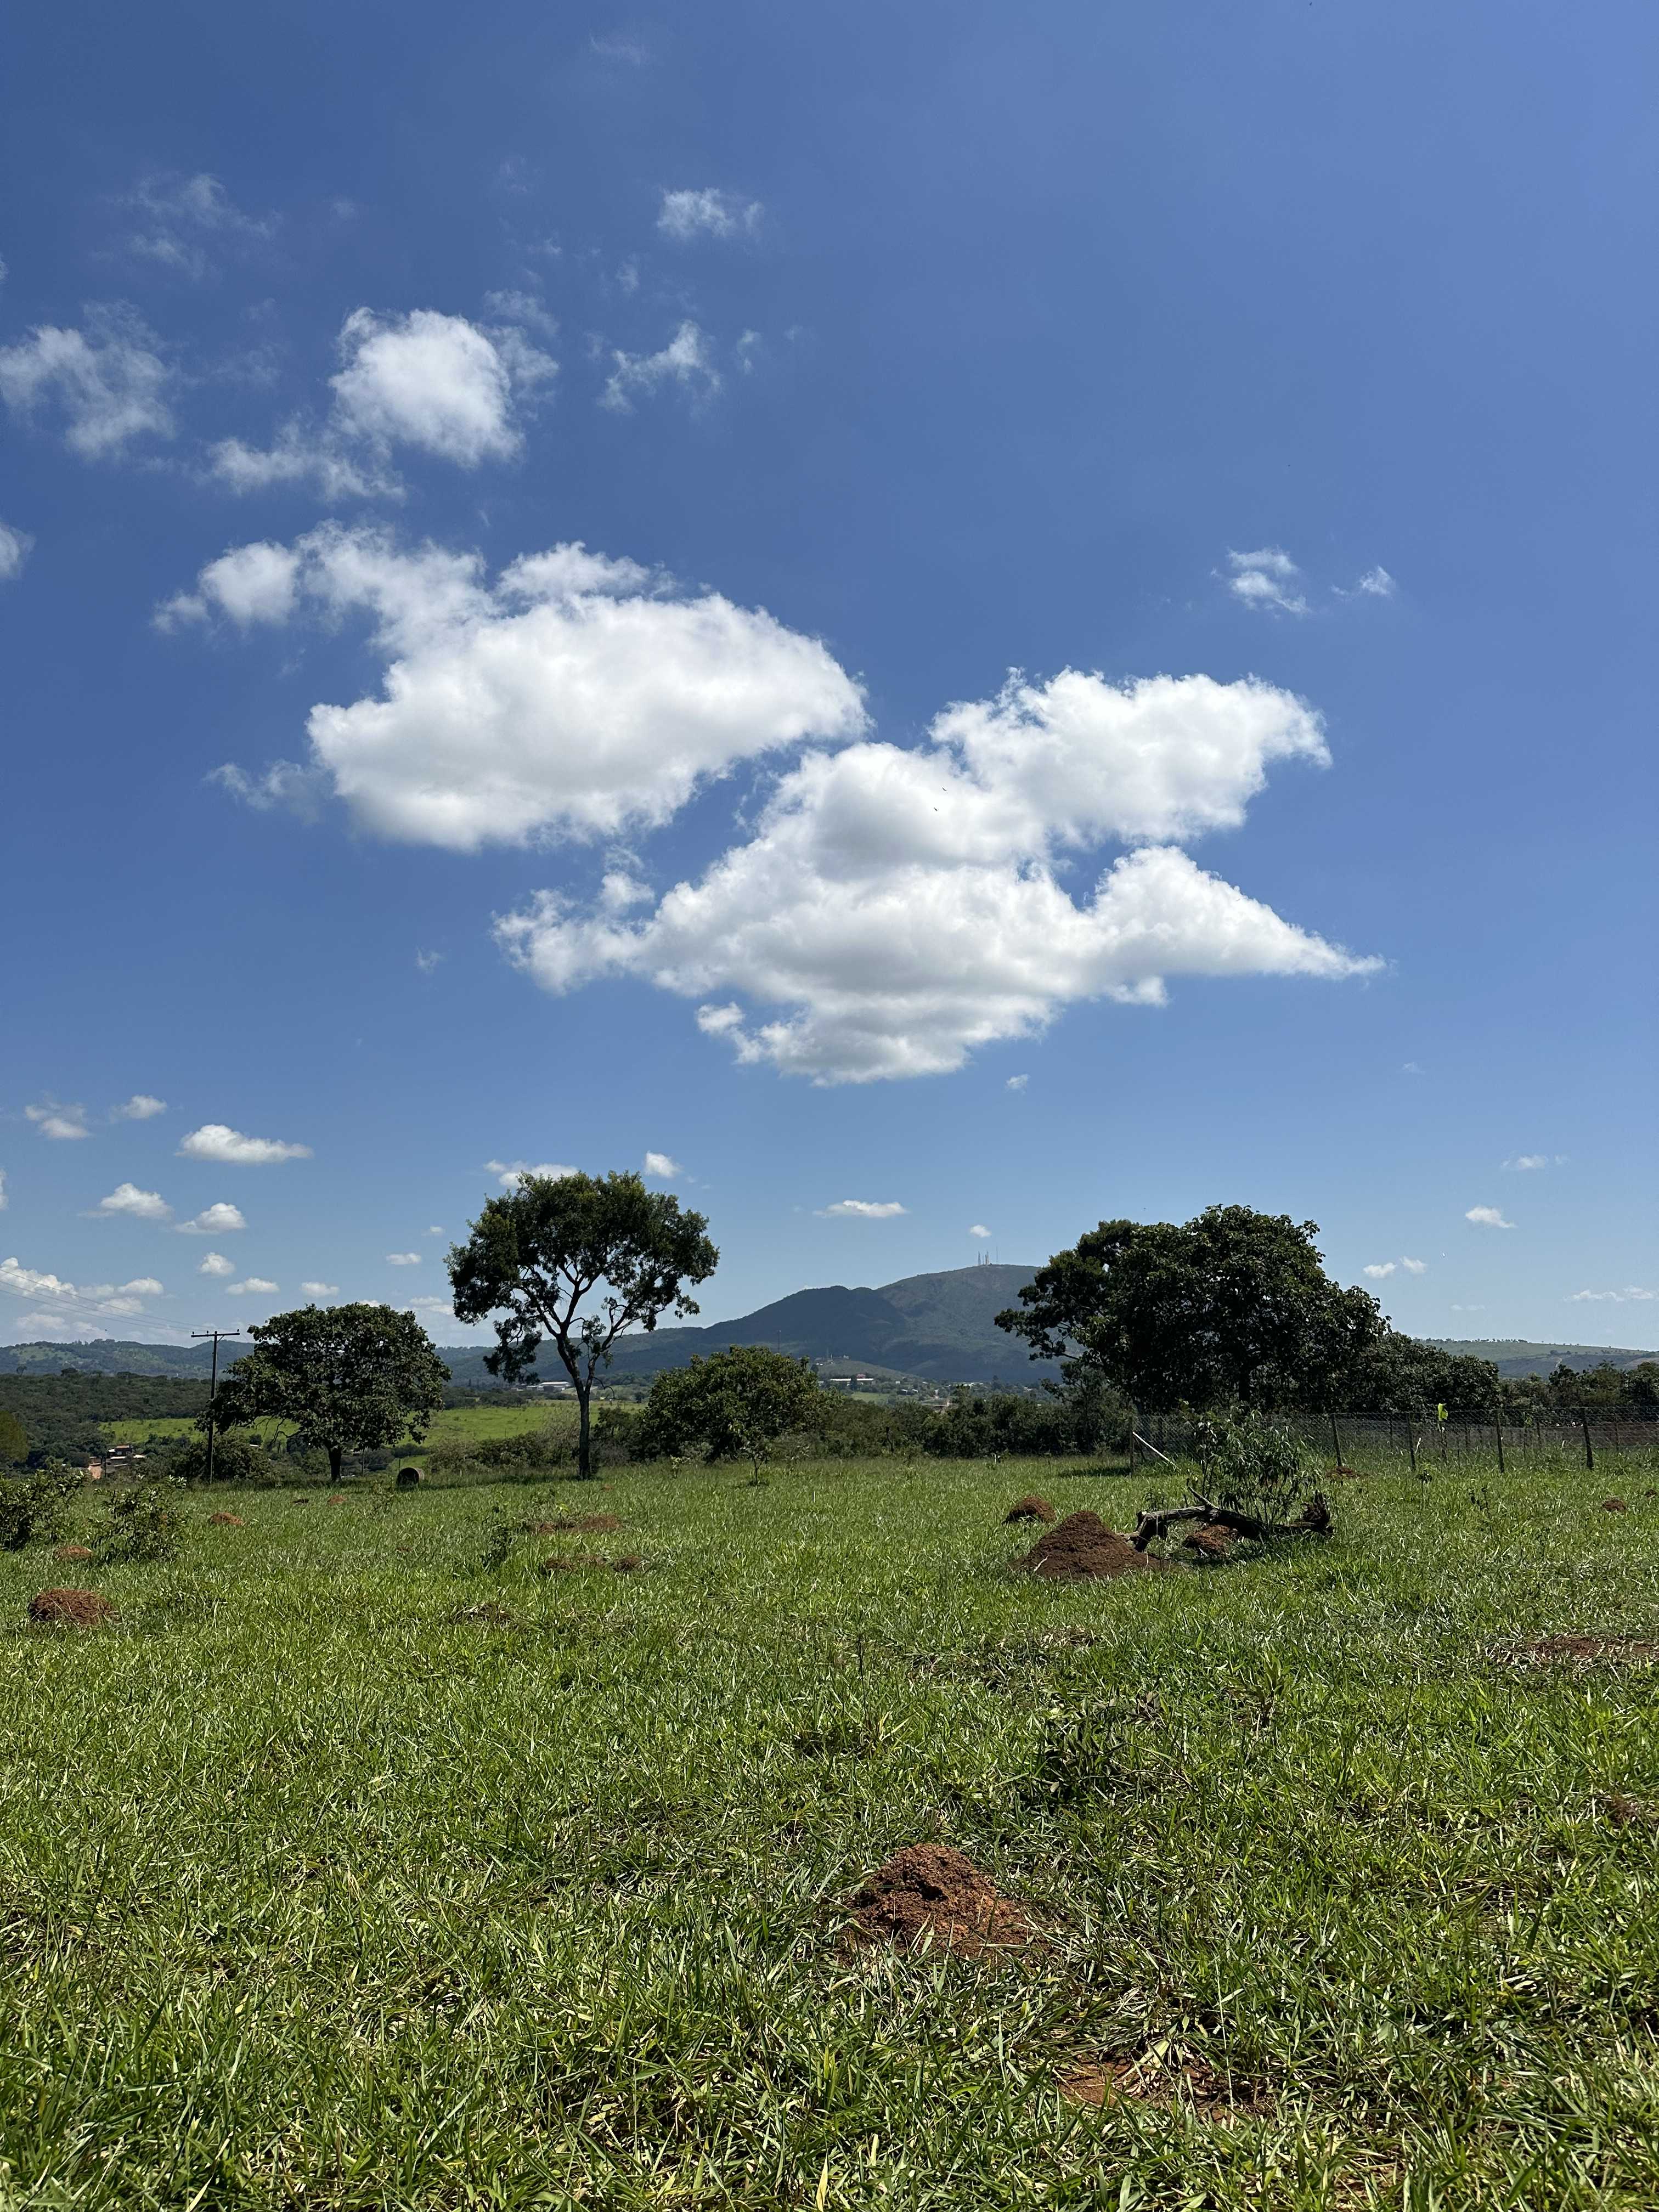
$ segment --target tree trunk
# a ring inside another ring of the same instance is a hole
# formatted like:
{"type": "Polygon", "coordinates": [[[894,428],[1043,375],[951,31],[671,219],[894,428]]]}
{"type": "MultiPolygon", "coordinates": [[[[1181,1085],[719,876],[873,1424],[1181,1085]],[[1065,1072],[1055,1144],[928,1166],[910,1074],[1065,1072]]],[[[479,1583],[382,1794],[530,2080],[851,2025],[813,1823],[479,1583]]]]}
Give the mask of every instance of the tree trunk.
{"type": "Polygon", "coordinates": [[[337,1487],[342,1477],[343,1447],[331,1444],[327,1449],[331,1483],[337,1487]]]}
{"type": "Polygon", "coordinates": [[[592,1477],[590,1413],[591,1382],[585,1381],[579,1376],[574,1379],[579,1404],[579,1443],[578,1472],[580,1479],[587,1480],[592,1477]]]}

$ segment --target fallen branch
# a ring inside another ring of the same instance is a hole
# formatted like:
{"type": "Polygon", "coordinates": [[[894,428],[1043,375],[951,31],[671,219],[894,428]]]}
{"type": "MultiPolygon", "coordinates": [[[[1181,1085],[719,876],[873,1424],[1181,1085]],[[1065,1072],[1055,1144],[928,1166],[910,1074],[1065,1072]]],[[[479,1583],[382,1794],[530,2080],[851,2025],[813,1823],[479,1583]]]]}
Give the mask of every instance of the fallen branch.
{"type": "Polygon", "coordinates": [[[1134,1549],[1144,1552],[1150,1541],[1163,1535],[1170,1527],[1189,1521],[1224,1527],[1239,1535],[1259,1540],[1281,1537],[1328,1534],[1332,1527],[1328,1506],[1322,1495],[1316,1493],[1291,1521],[1281,1523],[1265,1522],[1258,1517],[1221,1506],[1200,1496],[1194,1504],[1181,1506],[1143,1509],[1131,1539],[1134,1549]]]}

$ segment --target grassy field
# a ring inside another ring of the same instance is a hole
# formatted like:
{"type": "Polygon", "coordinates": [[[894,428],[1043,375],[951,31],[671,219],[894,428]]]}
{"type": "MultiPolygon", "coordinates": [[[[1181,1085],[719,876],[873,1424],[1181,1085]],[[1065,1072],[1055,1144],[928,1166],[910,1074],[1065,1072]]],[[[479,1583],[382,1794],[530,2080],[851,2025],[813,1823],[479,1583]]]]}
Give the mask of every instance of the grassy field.
{"type": "Polygon", "coordinates": [[[101,1570],[0,1553],[5,1727],[0,1774],[0,2204],[12,2208],[1634,2208],[1659,2204],[1659,1674],[1644,1663],[1540,1663],[1524,1647],[1559,1632],[1659,1636],[1659,1512],[1650,1470],[1357,1481],[1339,1491],[1334,1540],[1206,1570],[1060,1587],[1006,1571],[1024,1539],[1000,1516],[1030,1486],[1125,1526],[1149,1486],[1035,1465],[860,1463],[783,1473],[761,1488],[726,1470],[295,1502],[278,1492],[236,1498],[244,1528],[195,1524],[178,1563],[101,1570]],[[887,1853],[919,1839],[956,1844],[1044,1917],[1048,1944],[994,1965],[848,1945],[842,1900],[887,1853]],[[80,1636],[24,1627],[31,1593],[78,1575],[119,1601],[119,1626],[80,1636]],[[510,1539],[510,1517],[603,1507],[623,1519],[614,1535],[510,1539]],[[1066,2076],[1130,2061],[1136,2069],[1103,2108],[1070,2100],[1066,2076]],[[644,1571],[535,1571],[549,1553],[641,1555],[644,1571]]]}
{"type": "MultiPolygon", "coordinates": [[[[552,1400],[541,1404],[462,1407],[443,1409],[433,1417],[426,1448],[440,1444],[477,1443],[501,1436],[520,1434],[550,1426],[575,1433],[576,1411],[574,1401],[552,1400]]],[[[102,1425],[112,1443],[142,1443],[153,1436],[178,1437],[182,1442],[197,1435],[194,1421],[187,1417],[112,1420],[102,1425]]],[[[416,1462],[423,1461],[423,1451],[412,1454],[416,1462]]],[[[264,1435],[267,1425],[261,1425],[259,1433],[264,1435]]]]}

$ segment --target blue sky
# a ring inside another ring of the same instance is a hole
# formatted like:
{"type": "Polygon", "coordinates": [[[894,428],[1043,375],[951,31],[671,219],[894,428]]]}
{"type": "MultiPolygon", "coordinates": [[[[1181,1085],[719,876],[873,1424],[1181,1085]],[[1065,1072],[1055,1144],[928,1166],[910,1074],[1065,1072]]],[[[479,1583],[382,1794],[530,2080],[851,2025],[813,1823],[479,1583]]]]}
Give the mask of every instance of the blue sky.
{"type": "Polygon", "coordinates": [[[11,26],[0,284],[0,631],[8,672],[3,822],[12,926],[0,1078],[0,1336],[174,1335],[332,1294],[411,1301],[445,1340],[443,1247],[518,1165],[641,1166],[705,1209],[723,1255],[709,1318],[804,1285],[1047,1255],[1103,1216],[1178,1218],[1220,1199],[1316,1219],[1330,1265],[1419,1334],[1654,1341],[1652,704],[1653,16],[1516,4],[706,8],[657,15],[534,7],[96,10],[72,0],[11,26]]]}

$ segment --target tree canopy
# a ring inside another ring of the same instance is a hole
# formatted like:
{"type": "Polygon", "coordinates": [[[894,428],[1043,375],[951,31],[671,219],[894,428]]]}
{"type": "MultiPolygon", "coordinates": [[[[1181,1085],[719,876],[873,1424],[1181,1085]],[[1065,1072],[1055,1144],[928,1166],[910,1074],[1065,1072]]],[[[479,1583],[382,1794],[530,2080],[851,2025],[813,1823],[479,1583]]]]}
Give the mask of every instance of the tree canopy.
{"type": "Polygon", "coordinates": [[[1034,1358],[1060,1358],[1073,1377],[1094,1371],[1144,1409],[1168,1412],[1182,1404],[1264,1408],[1328,1403],[1340,1396],[1388,1327],[1373,1297],[1332,1282],[1313,1242],[1318,1226],[1237,1206],[1214,1206],[1182,1224],[1103,1222],[1043,1267],[997,1322],[1027,1341],[1034,1358]]]}
{"type": "Polygon", "coordinates": [[[543,1340],[550,1338],[579,1402],[579,1468],[584,1478],[592,1474],[590,1412],[592,1379],[622,1334],[636,1328],[651,1333],[665,1311],[684,1318],[700,1310],[687,1289],[712,1275],[719,1257],[702,1214],[684,1209],[672,1194],[649,1191],[637,1173],[525,1177],[505,1196],[488,1200],[465,1245],[452,1248],[448,1258],[455,1314],[465,1322],[495,1318],[498,1347],[486,1358],[490,1370],[510,1381],[533,1370],[543,1340]]]}
{"type": "Polygon", "coordinates": [[[222,1430],[270,1417],[294,1423],[301,1443],[326,1451],[332,1479],[338,1480],[344,1451],[373,1449],[425,1437],[432,1414],[441,1407],[448,1371],[416,1316],[378,1304],[358,1303],[319,1309],[313,1305],[278,1315],[249,1330],[256,1348],[236,1361],[220,1388],[216,1406],[198,1418],[204,1430],[211,1417],[222,1430]]]}
{"type": "Polygon", "coordinates": [[[748,1457],[757,1472],[781,1434],[811,1424],[822,1392],[811,1363],[761,1346],[743,1346],[692,1360],[687,1368],[664,1370],[653,1382],[643,1424],[653,1453],[673,1455],[696,1443],[711,1458],[748,1457]]]}

